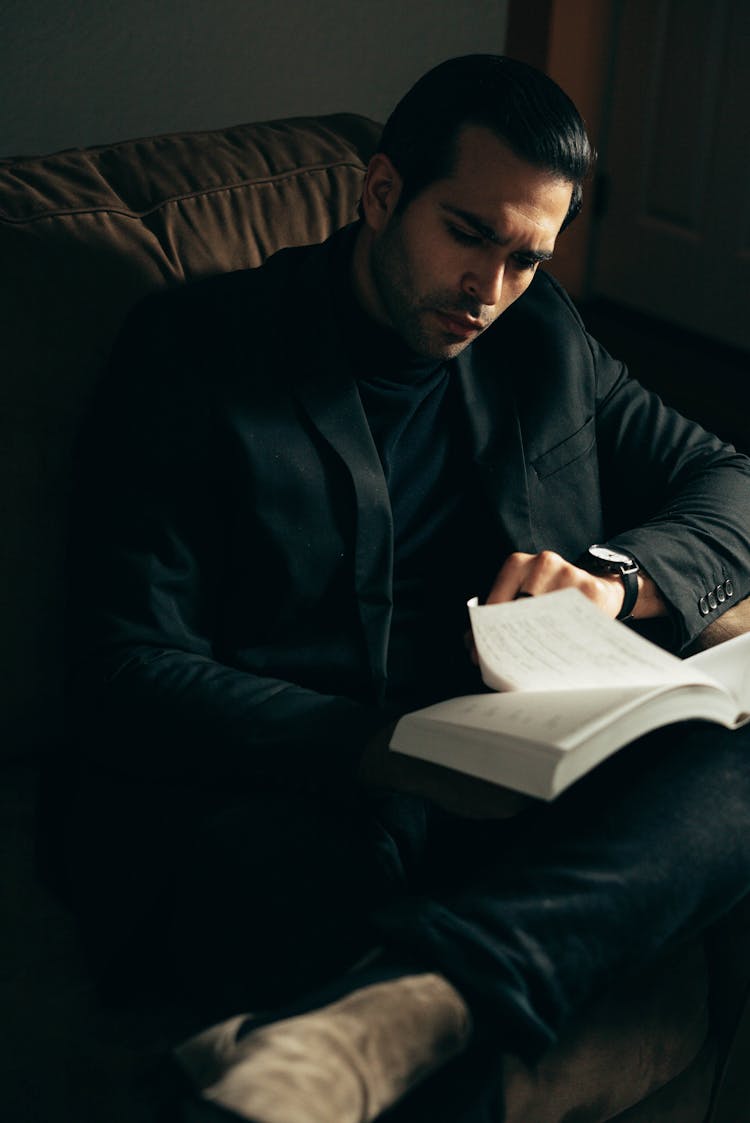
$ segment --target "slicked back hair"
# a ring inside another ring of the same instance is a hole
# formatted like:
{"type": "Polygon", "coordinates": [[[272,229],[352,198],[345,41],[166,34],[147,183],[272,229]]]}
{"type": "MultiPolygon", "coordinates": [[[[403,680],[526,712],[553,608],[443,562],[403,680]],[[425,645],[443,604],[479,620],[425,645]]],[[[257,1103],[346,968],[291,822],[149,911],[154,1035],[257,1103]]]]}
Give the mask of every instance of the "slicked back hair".
{"type": "Polygon", "coordinates": [[[562,228],[573,220],[581,208],[583,182],[592,167],[595,157],[581,116],[572,101],[554,81],[540,71],[520,61],[497,55],[478,54],[449,59],[429,71],[408,91],[395,108],[384,127],[378,150],[388,156],[404,182],[397,210],[402,211],[410,201],[435,180],[449,176],[454,166],[458,133],[469,124],[488,128],[522,160],[572,184],[572,200],[562,228]]]}

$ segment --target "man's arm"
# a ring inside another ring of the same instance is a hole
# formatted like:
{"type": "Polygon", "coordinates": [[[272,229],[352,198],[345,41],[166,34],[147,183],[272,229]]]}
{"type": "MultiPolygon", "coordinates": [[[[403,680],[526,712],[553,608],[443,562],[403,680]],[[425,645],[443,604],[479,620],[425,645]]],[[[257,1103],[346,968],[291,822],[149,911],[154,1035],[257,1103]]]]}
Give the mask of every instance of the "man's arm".
{"type": "MultiPolygon", "coordinates": [[[[159,302],[142,307],[126,329],[115,352],[109,374],[96,399],[79,445],[69,558],[69,692],[72,735],[83,753],[102,767],[155,778],[193,777],[208,783],[249,776],[282,779],[288,783],[337,785],[355,782],[363,745],[389,719],[377,707],[274,677],[271,657],[268,674],[251,674],[224,663],[219,655],[228,544],[236,514],[228,439],[211,397],[211,378],[194,372],[183,317],[172,331],[159,302]]],[[[263,605],[264,589],[251,587],[251,598],[263,605]]]]}
{"type": "Polygon", "coordinates": [[[750,537],[746,515],[750,507],[750,459],[663,404],[658,396],[645,390],[592,341],[592,346],[601,375],[597,423],[602,494],[608,544],[635,557],[663,596],[673,628],[675,648],[682,650],[726,610],[750,594],[750,537]],[[722,601],[725,582],[731,593],[722,601]],[[721,585],[717,601],[712,598],[721,585]]]}
{"type": "MultiPolygon", "coordinates": [[[[746,518],[750,505],[750,460],[669,407],[629,376],[625,368],[588,335],[570,298],[548,274],[539,274],[528,293],[509,311],[509,342],[519,362],[525,340],[533,339],[543,367],[531,409],[526,385],[517,391],[525,406],[526,448],[547,451],[538,434],[542,431],[551,445],[558,411],[569,416],[571,425],[584,425],[597,440],[586,460],[595,457],[596,472],[585,475],[586,495],[581,495],[581,509],[592,513],[592,490],[597,487],[603,524],[595,529],[596,540],[635,558],[643,574],[634,616],[643,619],[666,612],[671,622],[673,647],[685,650],[709,624],[750,593],[750,537],[746,518]]],[[[527,578],[537,590],[575,584],[613,616],[622,600],[621,581],[592,577],[572,564],[593,541],[578,537],[579,517],[576,501],[576,462],[565,470],[568,490],[554,487],[557,476],[551,476],[551,494],[565,496],[565,504],[547,512],[546,479],[534,478],[535,527],[540,549],[565,554],[565,562],[546,555],[513,558],[491,595],[509,598],[526,589],[527,578]],[[568,545],[561,550],[555,535],[560,531],[568,545]]]]}

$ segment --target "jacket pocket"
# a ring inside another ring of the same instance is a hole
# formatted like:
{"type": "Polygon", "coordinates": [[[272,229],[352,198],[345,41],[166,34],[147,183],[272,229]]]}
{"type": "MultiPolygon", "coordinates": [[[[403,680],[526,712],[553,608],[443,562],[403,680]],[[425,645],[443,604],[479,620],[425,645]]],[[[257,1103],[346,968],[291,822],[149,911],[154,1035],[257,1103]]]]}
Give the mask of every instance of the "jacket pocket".
{"type": "Polygon", "coordinates": [[[560,443],[530,462],[530,466],[539,480],[550,476],[583,457],[593,448],[596,439],[595,426],[595,418],[591,417],[582,427],[560,443]]]}

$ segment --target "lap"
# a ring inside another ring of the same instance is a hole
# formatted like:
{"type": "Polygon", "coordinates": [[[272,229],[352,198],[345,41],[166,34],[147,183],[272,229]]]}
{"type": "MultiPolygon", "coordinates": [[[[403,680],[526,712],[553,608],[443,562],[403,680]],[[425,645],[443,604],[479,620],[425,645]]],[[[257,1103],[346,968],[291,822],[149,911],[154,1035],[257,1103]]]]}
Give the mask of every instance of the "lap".
{"type": "Polygon", "coordinates": [[[473,904],[472,893],[501,896],[509,882],[532,884],[535,874],[577,862],[600,864],[609,852],[621,860],[626,845],[661,857],[649,864],[655,879],[673,877],[672,861],[662,862],[663,855],[681,853],[690,881],[717,882],[717,900],[728,894],[720,879],[741,881],[747,858],[750,793],[750,736],[746,730],[733,735],[709,724],[693,722],[659,731],[625,749],[550,805],[537,802],[514,819],[479,823],[446,813],[418,797],[381,792],[350,799],[277,789],[235,794],[227,804],[197,818],[178,851],[171,887],[160,899],[163,939],[151,928],[151,953],[204,996],[223,993],[233,1008],[271,1004],[348,966],[377,939],[369,917],[382,907],[419,894],[473,904]]]}

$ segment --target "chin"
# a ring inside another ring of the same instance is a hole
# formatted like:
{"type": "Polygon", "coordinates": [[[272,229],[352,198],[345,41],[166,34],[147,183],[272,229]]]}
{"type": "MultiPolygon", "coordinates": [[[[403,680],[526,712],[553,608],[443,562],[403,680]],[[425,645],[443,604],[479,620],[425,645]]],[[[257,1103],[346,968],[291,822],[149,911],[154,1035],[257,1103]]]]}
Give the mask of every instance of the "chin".
{"type": "Polygon", "coordinates": [[[456,357],[468,347],[473,340],[457,340],[451,343],[444,338],[427,337],[423,334],[414,338],[405,340],[414,352],[425,358],[446,361],[456,357]]]}
{"type": "Polygon", "coordinates": [[[429,351],[423,353],[429,357],[446,361],[456,357],[467,349],[474,340],[468,340],[466,341],[459,341],[452,343],[433,344],[429,351]]]}

